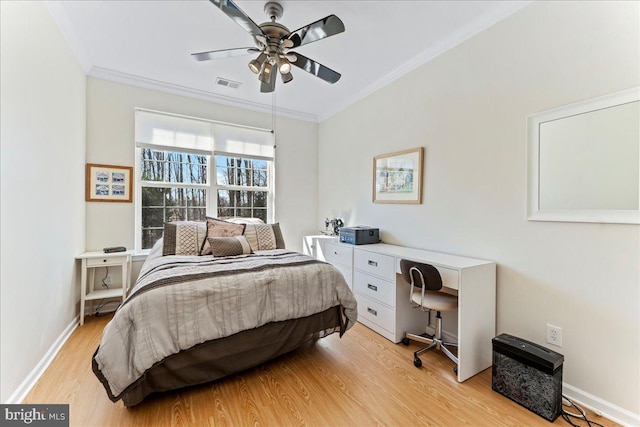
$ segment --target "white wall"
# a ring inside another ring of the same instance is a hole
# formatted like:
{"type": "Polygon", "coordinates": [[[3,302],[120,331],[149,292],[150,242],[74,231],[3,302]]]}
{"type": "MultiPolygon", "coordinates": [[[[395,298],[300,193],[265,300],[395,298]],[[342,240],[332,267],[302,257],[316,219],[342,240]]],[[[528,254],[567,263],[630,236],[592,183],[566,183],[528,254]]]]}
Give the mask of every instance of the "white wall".
{"type": "Polygon", "coordinates": [[[85,75],[42,2],[1,2],[0,7],[1,24],[0,91],[1,128],[0,133],[1,176],[0,193],[1,216],[0,337],[1,342],[0,375],[1,380],[0,401],[6,402],[76,316],[79,297],[74,257],[84,250],[85,75]]]}
{"type": "Polygon", "coordinates": [[[321,123],[319,131],[319,217],[341,215],[349,226],[361,224],[380,227],[384,242],[493,260],[498,264],[497,303],[497,333],[510,333],[544,345],[547,322],[563,328],[563,348],[552,348],[565,355],[564,381],[571,386],[604,400],[616,412],[640,423],[640,227],[634,225],[528,222],[525,215],[526,187],[526,115],[640,85],[640,2],[537,2],[321,123]],[[377,155],[418,146],[426,147],[422,205],[384,205],[371,202],[372,158],[377,155]]]}
{"type": "MultiPolygon", "coordinates": [[[[222,105],[195,99],[95,78],[87,78],[87,162],[92,163],[129,166],[134,166],[134,108],[139,107],[264,128],[272,128],[272,115],[222,105]]],[[[318,124],[309,122],[279,117],[276,121],[276,221],[280,222],[287,248],[300,251],[302,247],[302,237],[319,229],[317,218],[317,150],[318,124]]],[[[99,250],[106,246],[119,246],[134,247],[134,203],[98,203],[86,203],[86,250],[99,250]]]]}

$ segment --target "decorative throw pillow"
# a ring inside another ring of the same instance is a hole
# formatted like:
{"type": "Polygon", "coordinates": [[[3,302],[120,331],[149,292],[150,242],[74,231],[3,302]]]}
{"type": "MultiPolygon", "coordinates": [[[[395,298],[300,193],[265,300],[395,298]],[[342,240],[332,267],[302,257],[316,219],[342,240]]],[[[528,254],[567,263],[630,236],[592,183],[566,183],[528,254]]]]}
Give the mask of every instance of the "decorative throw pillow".
{"type": "Polygon", "coordinates": [[[244,236],[235,236],[233,237],[209,237],[208,240],[210,246],[214,257],[234,256],[253,253],[249,244],[244,236]]]}
{"type": "Polygon", "coordinates": [[[211,237],[228,237],[241,236],[243,233],[245,228],[245,224],[236,224],[214,218],[207,217],[206,228],[206,238],[202,244],[200,255],[205,255],[212,254],[211,246],[208,240],[211,237]]]}
{"type": "Polygon", "coordinates": [[[244,231],[244,235],[249,243],[253,251],[261,250],[284,249],[285,245],[283,237],[280,228],[279,223],[274,224],[247,224],[244,231]]]}
{"type": "Polygon", "coordinates": [[[193,221],[177,221],[175,222],[168,222],[164,224],[163,245],[163,256],[170,255],[199,255],[202,244],[206,237],[206,223],[193,221]]]}

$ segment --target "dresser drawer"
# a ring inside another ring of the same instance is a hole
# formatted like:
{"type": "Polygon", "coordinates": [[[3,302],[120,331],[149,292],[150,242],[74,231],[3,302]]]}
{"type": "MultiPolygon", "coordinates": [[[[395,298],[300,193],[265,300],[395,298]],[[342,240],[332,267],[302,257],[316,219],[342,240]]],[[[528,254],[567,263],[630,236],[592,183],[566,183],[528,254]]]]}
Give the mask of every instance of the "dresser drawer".
{"type": "Polygon", "coordinates": [[[86,258],[86,264],[88,267],[105,266],[120,265],[125,262],[127,256],[122,256],[118,257],[114,257],[94,258],[86,258]]]}
{"type": "Polygon", "coordinates": [[[395,307],[395,281],[391,282],[359,271],[354,271],[354,286],[353,290],[374,300],[385,304],[391,307],[395,307]]]}
{"type": "Polygon", "coordinates": [[[436,266],[442,278],[443,286],[453,289],[459,289],[459,271],[447,268],[436,266]]]}
{"type": "Polygon", "coordinates": [[[353,261],[353,247],[338,244],[325,242],[323,250],[324,259],[328,262],[335,265],[341,265],[352,269],[353,261]]]}
{"type": "Polygon", "coordinates": [[[395,281],[395,257],[357,249],[354,252],[354,268],[382,278],[389,281],[395,281]]]}
{"type": "Polygon", "coordinates": [[[393,333],[395,330],[395,311],[388,307],[363,295],[355,293],[358,304],[358,316],[371,322],[393,333]]]}
{"type": "MultiPolygon", "coordinates": [[[[459,271],[457,270],[439,266],[438,265],[434,265],[440,274],[443,282],[443,286],[453,289],[459,289],[459,271]]],[[[402,258],[397,258],[396,270],[398,274],[401,274],[400,262],[402,258]]]]}

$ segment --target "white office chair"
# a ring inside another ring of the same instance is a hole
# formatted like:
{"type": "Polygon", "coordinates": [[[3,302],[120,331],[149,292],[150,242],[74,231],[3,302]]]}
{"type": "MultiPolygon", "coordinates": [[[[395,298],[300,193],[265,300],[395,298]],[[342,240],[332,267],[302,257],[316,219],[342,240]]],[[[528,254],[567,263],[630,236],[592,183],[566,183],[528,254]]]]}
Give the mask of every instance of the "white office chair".
{"type": "Polygon", "coordinates": [[[411,339],[428,345],[420,349],[414,353],[414,365],[419,368],[423,365],[418,355],[432,348],[443,351],[456,365],[453,371],[457,373],[458,358],[447,347],[457,347],[457,343],[450,343],[442,341],[442,324],[441,311],[457,310],[458,300],[457,296],[440,292],[442,285],[442,279],[437,269],[431,265],[403,259],[400,264],[403,279],[411,285],[409,294],[410,304],[415,308],[419,307],[425,311],[436,310],[436,318],[435,335],[405,333],[405,336],[402,341],[404,345],[409,345],[411,339]]]}

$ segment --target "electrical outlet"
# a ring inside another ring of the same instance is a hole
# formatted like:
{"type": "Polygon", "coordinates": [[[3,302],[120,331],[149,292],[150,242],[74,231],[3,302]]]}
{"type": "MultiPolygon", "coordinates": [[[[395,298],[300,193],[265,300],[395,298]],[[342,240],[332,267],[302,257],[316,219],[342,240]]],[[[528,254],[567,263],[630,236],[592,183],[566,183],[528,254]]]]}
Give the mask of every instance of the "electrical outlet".
{"type": "Polygon", "coordinates": [[[555,345],[562,348],[562,328],[554,325],[546,324],[546,341],[551,344],[555,345]]]}

